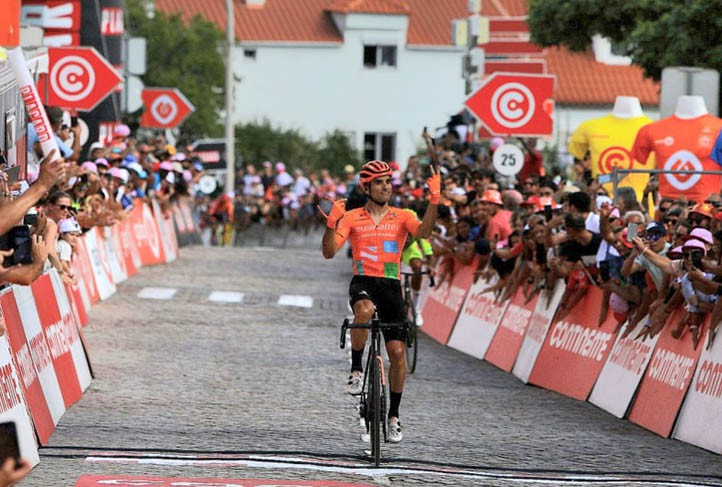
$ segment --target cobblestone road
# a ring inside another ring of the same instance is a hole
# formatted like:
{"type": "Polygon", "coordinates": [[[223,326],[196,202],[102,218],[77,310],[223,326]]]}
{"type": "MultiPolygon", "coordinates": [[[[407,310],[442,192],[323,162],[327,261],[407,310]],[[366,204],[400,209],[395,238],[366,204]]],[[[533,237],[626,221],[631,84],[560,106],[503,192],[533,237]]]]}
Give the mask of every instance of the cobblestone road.
{"type": "Polygon", "coordinates": [[[616,419],[592,405],[524,384],[492,366],[422,338],[417,373],[408,380],[401,409],[406,439],[399,445],[383,445],[386,470],[368,469],[352,399],[343,393],[348,366],[347,352],[338,349],[338,328],[345,314],[350,265],[344,254],[329,262],[320,257],[318,236],[265,236],[262,243],[286,248],[255,247],[260,241],[249,235],[243,248],[182,248],[177,263],[145,269],[118,288],[118,293],[92,309],[86,335],[96,378],[82,400],[64,415],[48,447],[41,450],[41,463],[21,486],[72,486],[82,474],[326,480],[385,485],[722,485],[722,457],[683,443],[663,439],[628,422],[616,419]],[[168,300],[140,299],[137,293],[148,287],[174,288],[178,291],[168,300]],[[313,297],[312,308],[278,306],[281,294],[313,297]],[[212,291],[243,293],[242,302],[212,303],[207,297],[212,291]]]}

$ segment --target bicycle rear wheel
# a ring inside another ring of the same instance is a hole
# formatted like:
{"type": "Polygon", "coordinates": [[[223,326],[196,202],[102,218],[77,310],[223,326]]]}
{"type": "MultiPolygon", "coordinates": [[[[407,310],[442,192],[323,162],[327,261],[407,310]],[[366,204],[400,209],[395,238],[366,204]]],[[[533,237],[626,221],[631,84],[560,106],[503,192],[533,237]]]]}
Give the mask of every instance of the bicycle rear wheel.
{"type": "Polygon", "coordinates": [[[370,431],[371,451],[374,463],[377,468],[380,464],[381,423],[383,418],[382,399],[382,382],[380,365],[376,356],[373,356],[370,369],[371,375],[369,385],[370,419],[369,429],[370,431]]]}
{"type": "Polygon", "coordinates": [[[412,302],[407,301],[405,305],[406,309],[406,314],[407,328],[406,332],[407,336],[406,343],[406,351],[407,373],[412,374],[415,372],[418,352],[418,342],[417,338],[418,333],[416,323],[416,313],[415,308],[412,302]]]}

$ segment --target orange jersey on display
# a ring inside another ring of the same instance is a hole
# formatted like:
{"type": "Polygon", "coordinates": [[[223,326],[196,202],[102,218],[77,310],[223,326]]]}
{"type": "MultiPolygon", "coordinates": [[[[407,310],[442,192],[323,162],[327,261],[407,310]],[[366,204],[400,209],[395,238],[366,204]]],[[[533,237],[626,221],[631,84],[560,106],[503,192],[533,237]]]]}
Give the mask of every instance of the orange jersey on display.
{"type": "MultiPolygon", "coordinates": [[[[568,152],[580,160],[584,159],[586,152],[590,151],[592,177],[596,177],[601,174],[608,174],[612,172],[615,166],[621,169],[654,169],[653,164],[646,160],[635,161],[629,153],[640,128],[649,124],[653,121],[645,116],[629,118],[621,118],[610,114],[605,116],[585,121],[575,131],[568,146],[568,152]]],[[[620,180],[619,185],[624,186],[633,186],[640,200],[649,178],[649,174],[638,173],[624,175],[620,180]]],[[[613,187],[612,182],[604,185],[605,189],[611,194],[613,187]]]]}
{"type": "MultiPolygon", "coordinates": [[[[722,167],[710,158],[715,141],[722,128],[722,119],[707,114],[693,119],[682,119],[672,116],[642,127],[639,131],[632,150],[632,156],[638,161],[645,160],[652,151],[656,154],[657,169],[698,171],[707,170],[720,171],[722,167]]],[[[719,193],[722,180],[719,175],[704,175],[698,174],[660,174],[658,178],[659,182],[659,194],[663,197],[679,198],[684,197],[695,202],[703,202],[711,193],[719,193]]]]}
{"type": "Polygon", "coordinates": [[[335,240],[339,249],[349,238],[352,250],[355,275],[400,279],[400,264],[401,254],[408,234],[415,236],[421,223],[413,212],[405,209],[391,208],[377,225],[373,220],[365,207],[349,210],[339,221],[336,229],[335,240]]]}

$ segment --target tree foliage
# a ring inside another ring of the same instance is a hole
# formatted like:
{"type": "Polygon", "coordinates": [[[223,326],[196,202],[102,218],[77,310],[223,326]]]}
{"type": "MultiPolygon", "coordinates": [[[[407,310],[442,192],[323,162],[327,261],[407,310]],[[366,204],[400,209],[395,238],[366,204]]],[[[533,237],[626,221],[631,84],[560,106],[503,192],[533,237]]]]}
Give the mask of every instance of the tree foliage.
{"type": "Polygon", "coordinates": [[[625,50],[635,63],[643,68],[647,76],[659,80],[664,66],[690,66],[721,70],[722,66],[722,18],[719,14],[719,3],[706,0],[686,0],[680,1],[658,0],[565,0],[552,2],[547,0],[529,0],[529,24],[532,41],[543,46],[565,46],[574,51],[582,51],[588,48],[592,35],[599,34],[610,39],[625,50]]]}
{"type": "Polygon", "coordinates": [[[297,130],[285,130],[273,127],[268,120],[258,123],[250,123],[237,125],[235,130],[236,146],[236,153],[240,154],[245,164],[253,164],[258,166],[264,161],[284,161],[290,169],[300,168],[307,172],[324,168],[328,169],[333,174],[341,174],[343,168],[347,163],[358,167],[361,158],[350,142],[347,136],[338,130],[327,134],[319,141],[310,140],[297,130]]]}
{"type": "Polygon", "coordinates": [[[180,127],[181,140],[193,140],[198,138],[223,136],[223,128],[219,114],[224,105],[225,63],[221,47],[225,37],[216,25],[197,16],[188,22],[183,22],[179,13],[169,14],[155,11],[153,17],[148,17],[144,0],[126,0],[128,27],[133,36],[147,38],[147,72],[142,78],[145,86],[178,88],[196,108],[180,127]]]}

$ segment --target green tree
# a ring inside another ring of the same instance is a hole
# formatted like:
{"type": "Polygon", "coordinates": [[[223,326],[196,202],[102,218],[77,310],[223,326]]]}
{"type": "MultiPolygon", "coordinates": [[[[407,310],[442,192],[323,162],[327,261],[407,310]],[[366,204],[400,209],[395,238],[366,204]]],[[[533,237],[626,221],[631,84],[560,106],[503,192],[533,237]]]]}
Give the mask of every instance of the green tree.
{"type": "Polygon", "coordinates": [[[262,122],[239,124],[235,128],[236,153],[240,155],[244,163],[258,165],[264,161],[284,161],[290,169],[295,168],[300,168],[307,172],[324,168],[328,169],[335,174],[340,174],[345,164],[353,164],[356,168],[360,159],[359,154],[351,145],[347,136],[338,130],[326,135],[319,141],[310,140],[297,130],[287,130],[273,127],[267,119],[262,122]]]}
{"type": "Polygon", "coordinates": [[[156,10],[152,16],[147,15],[147,3],[143,0],[126,0],[128,27],[133,36],[145,37],[147,41],[147,71],[143,78],[144,86],[178,88],[196,108],[180,127],[181,140],[192,140],[204,137],[218,137],[223,135],[223,127],[219,113],[224,106],[225,64],[222,49],[224,36],[216,25],[197,16],[187,22],[183,22],[180,13],[167,14],[156,10]]]}
{"type": "Polygon", "coordinates": [[[647,76],[659,81],[663,67],[671,66],[691,66],[721,70],[722,66],[722,18],[719,14],[719,3],[706,0],[671,1],[667,0],[566,0],[551,2],[547,0],[529,0],[529,24],[532,41],[546,47],[563,45],[574,51],[582,51],[588,48],[592,35],[599,34],[610,39],[618,46],[624,49],[634,63],[642,67],[647,76]]]}

